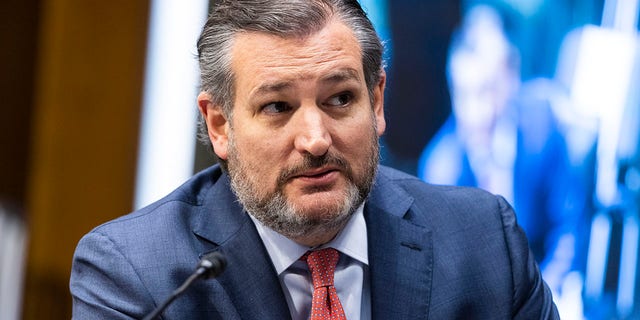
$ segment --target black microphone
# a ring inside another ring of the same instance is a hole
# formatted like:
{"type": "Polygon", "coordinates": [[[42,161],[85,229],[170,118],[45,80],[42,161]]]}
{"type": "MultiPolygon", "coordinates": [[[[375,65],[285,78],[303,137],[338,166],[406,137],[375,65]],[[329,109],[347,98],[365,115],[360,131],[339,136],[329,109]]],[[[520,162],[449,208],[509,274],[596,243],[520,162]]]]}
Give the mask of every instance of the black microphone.
{"type": "Polygon", "coordinates": [[[144,318],[143,320],[151,320],[157,317],[180,295],[196,280],[200,278],[209,279],[214,278],[221,274],[225,270],[226,264],[226,260],[222,254],[218,252],[212,252],[205,255],[200,261],[195,271],[191,275],[179,288],[175,290],[167,300],[144,318]]]}

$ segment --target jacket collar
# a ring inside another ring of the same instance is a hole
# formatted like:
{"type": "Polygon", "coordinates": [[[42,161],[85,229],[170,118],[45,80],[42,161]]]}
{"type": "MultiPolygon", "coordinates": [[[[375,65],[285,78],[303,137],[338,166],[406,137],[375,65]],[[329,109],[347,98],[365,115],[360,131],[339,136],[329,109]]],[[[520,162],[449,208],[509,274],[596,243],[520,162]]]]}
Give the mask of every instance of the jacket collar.
{"type": "Polygon", "coordinates": [[[192,224],[193,232],[200,240],[200,256],[212,251],[221,251],[227,260],[227,270],[220,275],[217,279],[224,289],[242,319],[289,319],[290,315],[284,294],[279,282],[276,272],[255,228],[248,215],[238,203],[230,188],[228,176],[224,173],[202,199],[202,204],[192,224]]]}
{"type": "Polygon", "coordinates": [[[395,318],[426,319],[428,315],[433,268],[433,253],[431,233],[426,226],[416,224],[411,218],[411,206],[415,200],[383,171],[379,174],[365,209],[365,218],[368,226],[372,315],[372,319],[391,319],[395,318]]]}

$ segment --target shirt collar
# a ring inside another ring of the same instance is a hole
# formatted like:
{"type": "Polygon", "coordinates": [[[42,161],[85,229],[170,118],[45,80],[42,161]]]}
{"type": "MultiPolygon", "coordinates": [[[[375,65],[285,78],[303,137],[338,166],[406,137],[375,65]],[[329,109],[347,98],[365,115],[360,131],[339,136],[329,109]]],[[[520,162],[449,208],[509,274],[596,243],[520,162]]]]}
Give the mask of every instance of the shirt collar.
{"type": "MultiPolygon", "coordinates": [[[[321,247],[331,247],[368,266],[368,257],[367,234],[366,224],[363,213],[364,203],[358,207],[345,226],[332,241],[321,247]]],[[[249,215],[254,223],[261,238],[273,263],[278,275],[286,270],[311,248],[301,245],[290,239],[265,226],[251,215],[249,215]]]]}

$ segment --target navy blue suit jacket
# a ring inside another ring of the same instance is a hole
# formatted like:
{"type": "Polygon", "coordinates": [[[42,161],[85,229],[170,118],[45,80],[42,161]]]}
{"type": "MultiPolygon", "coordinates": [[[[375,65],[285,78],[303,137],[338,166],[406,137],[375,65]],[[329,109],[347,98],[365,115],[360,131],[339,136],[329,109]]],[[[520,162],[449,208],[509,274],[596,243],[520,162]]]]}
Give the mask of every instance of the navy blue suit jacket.
{"type": "MultiPolygon", "coordinates": [[[[503,199],[477,189],[428,185],[416,178],[389,168],[381,167],[364,210],[368,231],[372,315],[374,319],[557,319],[558,315],[550,293],[527,246],[527,240],[516,222],[512,209],[503,199]]],[[[253,224],[230,189],[228,176],[215,166],[200,173],[168,196],[145,208],[98,227],[82,238],[75,252],[70,282],[74,319],[140,319],[164,300],[193,272],[200,257],[211,251],[222,250],[228,261],[227,270],[216,279],[198,282],[166,309],[163,319],[289,319],[290,315],[276,272],[253,224]]]]}

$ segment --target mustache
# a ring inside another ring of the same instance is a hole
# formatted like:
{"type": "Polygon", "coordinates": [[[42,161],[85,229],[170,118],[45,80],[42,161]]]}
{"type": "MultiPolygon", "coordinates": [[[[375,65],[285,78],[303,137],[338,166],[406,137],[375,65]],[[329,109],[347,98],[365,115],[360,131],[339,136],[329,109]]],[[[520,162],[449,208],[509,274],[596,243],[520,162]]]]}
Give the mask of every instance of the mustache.
{"type": "Polygon", "coordinates": [[[350,165],[343,157],[331,153],[327,153],[321,156],[316,156],[309,154],[305,154],[301,163],[289,168],[284,169],[279,175],[278,180],[278,187],[283,186],[291,177],[299,175],[306,171],[319,168],[325,166],[329,166],[337,168],[343,172],[348,177],[346,178],[352,180],[352,173],[350,165]]]}

